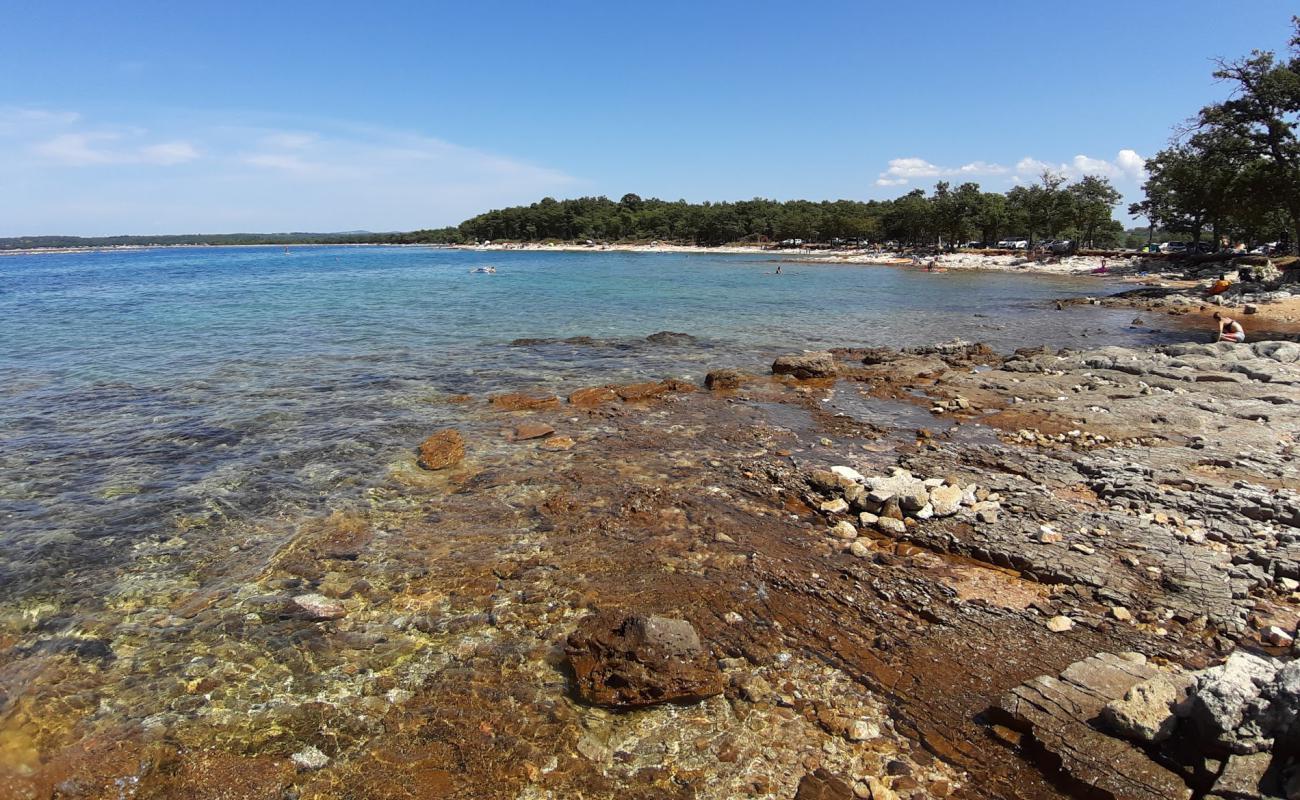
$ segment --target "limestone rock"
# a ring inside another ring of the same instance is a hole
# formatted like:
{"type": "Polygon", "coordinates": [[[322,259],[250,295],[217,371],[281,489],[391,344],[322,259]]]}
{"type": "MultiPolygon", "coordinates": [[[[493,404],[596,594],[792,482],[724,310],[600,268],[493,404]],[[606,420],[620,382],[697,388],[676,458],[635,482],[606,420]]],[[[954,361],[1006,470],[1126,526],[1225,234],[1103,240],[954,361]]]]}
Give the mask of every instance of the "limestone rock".
{"type": "Polygon", "coordinates": [[[513,411],[518,410],[532,410],[556,408],[560,405],[558,397],[551,395],[531,395],[520,393],[509,393],[492,396],[489,400],[489,404],[499,410],[513,411]]]}
{"type": "Polygon", "coordinates": [[[1161,675],[1133,686],[1122,699],[1110,701],[1101,712],[1102,722],[1117,734],[1140,742],[1157,743],[1165,740],[1174,732],[1178,719],[1175,713],[1175,706],[1184,700],[1195,679],[1189,675],[1161,675]]]}
{"type": "Polygon", "coordinates": [[[933,508],[935,516],[946,517],[957,513],[961,506],[963,491],[959,486],[941,485],[931,489],[929,493],[929,501],[933,508]]]}
{"type": "Polygon", "coordinates": [[[1189,708],[1190,717],[1204,743],[1218,746],[1237,754],[1249,754],[1268,749],[1273,744],[1265,719],[1268,702],[1262,695],[1264,688],[1273,681],[1278,668],[1277,664],[1263,657],[1242,651],[1231,653],[1224,664],[1202,671],[1189,708]]]}
{"type": "Polygon", "coordinates": [[[831,528],[831,534],[836,538],[847,540],[852,540],[857,538],[858,532],[854,526],[848,521],[840,521],[831,528]]]}
{"type": "Polygon", "coordinates": [[[558,435],[547,438],[539,444],[539,449],[553,452],[566,451],[572,449],[575,445],[575,440],[568,436],[561,435],[558,435]]]}
{"type": "Polygon", "coordinates": [[[583,619],[566,642],[566,654],[575,678],[578,695],[591,704],[620,708],[636,708],[665,703],[692,703],[721,693],[723,689],[722,675],[710,653],[702,644],[693,626],[684,620],[607,610],[583,619]]]}
{"type": "Polygon", "coordinates": [[[834,356],[828,352],[812,352],[814,353],[796,354],[780,356],[773,362],[772,369],[773,374],[782,375],[790,375],[799,379],[822,378],[834,377],[837,373],[834,356]]]}
{"type": "Polygon", "coordinates": [[[418,462],[419,466],[427,470],[440,470],[454,465],[460,462],[465,456],[464,440],[459,431],[452,428],[447,428],[436,432],[428,437],[420,444],[418,462]]]}

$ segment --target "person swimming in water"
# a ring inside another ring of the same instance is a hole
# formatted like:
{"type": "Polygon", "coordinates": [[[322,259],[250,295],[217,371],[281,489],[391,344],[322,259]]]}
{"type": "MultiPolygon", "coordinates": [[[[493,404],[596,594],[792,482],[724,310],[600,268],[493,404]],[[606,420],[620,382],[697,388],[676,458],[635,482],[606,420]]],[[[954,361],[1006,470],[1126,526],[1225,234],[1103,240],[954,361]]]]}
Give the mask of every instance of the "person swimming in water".
{"type": "Polygon", "coordinates": [[[1245,339],[1244,329],[1238,321],[1229,317],[1225,316],[1220,312],[1215,312],[1213,317],[1218,323],[1218,337],[1217,341],[1223,342],[1242,343],[1245,339]]]}
{"type": "Polygon", "coordinates": [[[775,271],[775,274],[779,275],[783,273],[782,272],[781,265],[777,264],[775,271]]]}

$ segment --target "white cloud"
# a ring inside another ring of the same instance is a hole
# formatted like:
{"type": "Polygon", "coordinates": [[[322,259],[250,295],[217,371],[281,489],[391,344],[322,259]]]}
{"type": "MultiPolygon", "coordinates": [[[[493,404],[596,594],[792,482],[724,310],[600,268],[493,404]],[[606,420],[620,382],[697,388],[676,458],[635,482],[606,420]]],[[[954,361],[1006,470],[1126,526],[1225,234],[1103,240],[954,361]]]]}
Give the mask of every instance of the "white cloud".
{"type": "Polygon", "coordinates": [[[72,124],[80,119],[80,115],[75,112],[63,111],[52,111],[47,109],[0,106],[0,134],[9,136],[48,130],[72,124]]]}
{"type": "Polygon", "coordinates": [[[945,177],[956,177],[1004,174],[1008,171],[1004,166],[983,161],[971,162],[958,167],[945,167],[936,165],[924,159],[913,157],[890,159],[888,168],[878,176],[876,184],[882,186],[891,186],[902,185],[912,180],[945,177]]]}
{"type": "Polygon", "coordinates": [[[1063,175],[1069,179],[1077,179],[1085,175],[1101,176],[1117,180],[1129,180],[1140,182],[1145,176],[1144,161],[1138,153],[1131,149],[1122,149],[1118,153],[1114,161],[1077,154],[1070,162],[1053,164],[1030,157],[1023,158],[1016,164],[1016,172],[1025,177],[1036,177],[1045,170],[1063,175]]]}
{"type": "Polygon", "coordinates": [[[200,156],[196,147],[186,141],[174,141],[148,145],[121,144],[125,134],[107,131],[58,134],[52,138],[33,144],[31,151],[49,164],[71,167],[128,164],[144,164],[169,166],[193,161],[200,156]]]}

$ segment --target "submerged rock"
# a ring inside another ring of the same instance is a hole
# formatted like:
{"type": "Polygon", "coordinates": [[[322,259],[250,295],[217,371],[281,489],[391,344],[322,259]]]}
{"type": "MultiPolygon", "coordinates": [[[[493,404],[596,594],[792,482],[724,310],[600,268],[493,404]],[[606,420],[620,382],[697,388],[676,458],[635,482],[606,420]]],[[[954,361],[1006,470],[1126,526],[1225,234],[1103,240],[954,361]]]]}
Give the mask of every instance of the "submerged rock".
{"type": "Polygon", "coordinates": [[[748,374],[732,369],[719,369],[708,372],[705,378],[705,387],[710,390],[725,390],[738,388],[744,383],[752,379],[748,374]]]}
{"type": "Polygon", "coordinates": [[[798,785],[795,796],[795,800],[852,800],[856,796],[848,783],[823,768],[819,768],[815,771],[804,775],[798,785]]]}
{"type": "Polygon", "coordinates": [[[316,593],[295,596],[291,602],[291,610],[300,616],[313,621],[324,621],[338,619],[346,616],[346,610],[341,603],[316,593]]]}
{"type": "Polygon", "coordinates": [[[810,353],[785,355],[779,357],[773,362],[772,369],[773,374],[782,375],[787,374],[799,379],[820,378],[834,377],[837,373],[834,356],[828,352],[814,352],[810,353]]]}
{"type": "Polygon", "coordinates": [[[465,452],[463,437],[457,429],[448,428],[434,433],[421,443],[419,447],[419,455],[418,462],[419,466],[427,470],[437,470],[449,467],[458,463],[464,458],[465,452]]]}
{"type": "Polygon", "coordinates": [[[513,439],[516,441],[521,441],[535,439],[549,436],[555,432],[554,426],[543,423],[525,423],[514,428],[513,439]]]}
{"type": "Polygon", "coordinates": [[[622,708],[634,708],[666,703],[693,703],[723,692],[722,675],[708,650],[704,647],[691,623],[679,619],[604,611],[584,619],[566,641],[566,654],[574,675],[578,694],[584,701],[597,705],[622,708]]]}
{"type": "Polygon", "coordinates": [[[498,410],[531,410],[555,408],[559,406],[559,398],[553,395],[529,395],[521,393],[508,393],[492,396],[489,400],[489,404],[498,410]]]}
{"type": "Polygon", "coordinates": [[[570,405],[581,408],[593,408],[604,404],[613,402],[618,399],[616,393],[608,387],[591,387],[576,390],[567,397],[570,405]]]}

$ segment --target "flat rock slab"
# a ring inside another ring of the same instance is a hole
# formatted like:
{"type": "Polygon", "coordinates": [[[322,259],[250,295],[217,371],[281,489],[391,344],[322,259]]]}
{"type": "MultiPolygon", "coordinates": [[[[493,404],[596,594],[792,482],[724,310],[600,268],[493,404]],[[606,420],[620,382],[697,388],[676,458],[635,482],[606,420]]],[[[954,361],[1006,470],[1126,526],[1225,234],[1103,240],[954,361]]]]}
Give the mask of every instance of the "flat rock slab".
{"type": "Polygon", "coordinates": [[[1192,792],[1179,775],[1152,760],[1132,743],[1103,734],[1092,725],[1108,702],[1122,698],[1134,685],[1158,675],[1160,671],[1142,661],[1102,652],[1070,666],[1057,677],[1042,675],[1015,688],[1002,697],[992,712],[996,720],[1025,733],[1060,761],[1060,769],[1074,780],[1091,788],[1097,797],[1139,800],[1190,799],[1192,792]]]}
{"type": "Polygon", "coordinates": [[[722,674],[708,649],[703,646],[693,626],[685,620],[631,614],[610,610],[598,613],[583,620],[567,640],[566,653],[575,678],[578,694],[588,703],[617,708],[635,708],[667,703],[692,703],[723,692],[722,674]]]}
{"type": "Polygon", "coordinates": [[[547,437],[555,433],[555,429],[550,425],[543,423],[525,423],[516,427],[513,433],[513,439],[516,441],[521,441],[547,437]]]}
{"type": "Polygon", "coordinates": [[[783,375],[787,374],[799,379],[822,378],[834,377],[837,373],[837,368],[833,354],[829,352],[815,352],[813,353],[785,355],[776,358],[772,366],[772,373],[778,375],[783,375]]]}

